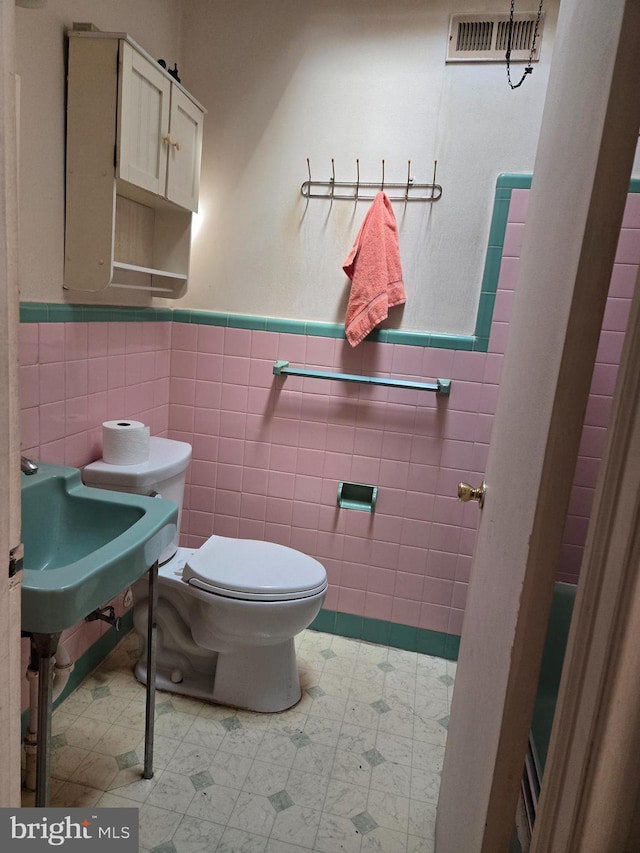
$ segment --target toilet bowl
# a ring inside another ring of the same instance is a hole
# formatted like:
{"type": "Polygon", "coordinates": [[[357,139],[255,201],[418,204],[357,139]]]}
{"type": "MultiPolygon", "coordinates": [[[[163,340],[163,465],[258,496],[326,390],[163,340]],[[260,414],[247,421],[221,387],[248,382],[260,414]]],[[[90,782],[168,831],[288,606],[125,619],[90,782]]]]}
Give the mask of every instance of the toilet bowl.
{"type": "MultiPolygon", "coordinates": [[[[282,711],[300,701],[301,689],[297,670],[294,637],[309,626],[320,610],[328,589],[325,569],[317,560],[293,549],[270,542],[213,536],[197,549],[173,547],[164,555],[158,574],[157,642],[156,651],[158,688],[238,708],[264,712],[282,711]]],[[[100,461],[84,467],[83,478],[87,485],[118,490],[156,492],[181,504],[185,476],[192,449],[187,443],[152,437],[149,461],[135,466],[117,466],[100,461]],[[163,477],[172,484],[171,496],[164,491],[163,477]]],[[[145,648],[148,605],[148,585],[145,579],[134,584],[134,626],[140,638],[141,655],[136,667],[136,677],[146,684],[145,648]]]]}

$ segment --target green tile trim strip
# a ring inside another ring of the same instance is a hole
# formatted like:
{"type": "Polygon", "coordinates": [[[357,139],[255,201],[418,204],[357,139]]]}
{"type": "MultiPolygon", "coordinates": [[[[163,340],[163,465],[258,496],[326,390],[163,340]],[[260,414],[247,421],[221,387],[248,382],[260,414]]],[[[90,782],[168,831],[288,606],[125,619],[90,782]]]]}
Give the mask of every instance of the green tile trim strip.
{"type": "MultiPolygon", "coordinates": [[[[119,632],[112,626],[88,649],[84,653],[79,659],[74,662],[74,666],[64,690],[53,705],[54,709],[69,695],[73,692],[92,671],[97,668],[108,655],[133,628],[133,611],[129,610],[121,618],[121,628],[119,632]]],[[[28,724],[29,711],[25,710],[21,715],[22,734],[24,738],[28,724]]]]}
{"type": "MultiPolygon", "coordinates": [[[[345,339],[343,325],[330,323],[180,309],[101,306],[22,302],[20,306],[20,321],[24,323],[49,322],[154,321],[166,321],[312,336],[345,339]]],[[[531,189],[532,174],[504,173],[497,177],[495,195],[474,335],[454,335],[393,329],[377,329],[367,339],[376,342],[445,349],[487,352],[512,189],[531,189]]],[[[630,180],[629,193],[640,193],[640,178],[630,180]]]]}
{"type": "Polygon", "coordinates": [[[504,189],[530,189],[532,181],[532,173],[503,173],[498,176],[496,184],[497,190],[504,189]]]}
{"type": "Polygon", "coordinates": [[[141,321],[146,322],[173,321],[173,310],[169,308],[148,308],[117,306],[87,305],[71,305],[47,303],[20,302],[20,322],[25,323],[60,322],[128,322],[141,321]]]}
{"type": "Polygon", "coordinates": [[[487,351],[499,276],[512,189],[528,189],[531,184],[532,175],[502,174],[497,179],[495,196],[484,269],[474,335],[474,351],[487,351]]]}
{"type": "MultiPolygon", "coordinates": [[[[189,324],[214,326],[332,338],[345,340],[344,327],[340,324],[258,317],[181,309],[132,308],[105,306],[70,306],[51,303],[34,303],[22,302],[20,306],[20,323],[68,322],[100,322],[169,321],[189,324]]],[[[368,339],[376,342],[471,351],[478,348],[478,340],[473,336],[439,334],[387,329],[372,332],[368,339]]],[[[483,345],[486,350],[486,341],[483,345]]]]}
{"type": "Polygon", "coordinates": [[[402,649],[436,656],[455,661],[458,657],[460,637],[440,632],[408,626],[371,618],[322,609],[310,626],[312,630],[363,640],[402,649]]]}
{"type": "MultiPolygon", "coordinates": [[[[189,324],[201,324],[309,336],[326,337],[345,340],[344,325],[310,321],[261,317],[174,309],[172,321],[189,324]]],[[[453,349],[474,350],[476,341],[475,336],[453,335],[392,329],[379,329],[371,333],[366,340],[377,342],[401,344],[411,346],[432,347],[453,349]]]]}

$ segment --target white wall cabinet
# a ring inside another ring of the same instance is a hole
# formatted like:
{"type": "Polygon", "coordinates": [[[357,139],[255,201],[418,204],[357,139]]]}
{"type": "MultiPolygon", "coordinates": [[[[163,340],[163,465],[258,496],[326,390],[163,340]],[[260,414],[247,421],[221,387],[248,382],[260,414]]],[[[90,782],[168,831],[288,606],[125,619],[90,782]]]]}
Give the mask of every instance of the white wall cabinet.
{"type": "Polygon", "coordinates": [[[69,53],[67,119],[67,176],[64,287],[71,290],[99,291],[109,286],[148,291],[155,296],[178,298],[186,292],[189,268],[192,212],[197,211],[204,108],[126,34],[74,30],[69,33],[69,53]]]}

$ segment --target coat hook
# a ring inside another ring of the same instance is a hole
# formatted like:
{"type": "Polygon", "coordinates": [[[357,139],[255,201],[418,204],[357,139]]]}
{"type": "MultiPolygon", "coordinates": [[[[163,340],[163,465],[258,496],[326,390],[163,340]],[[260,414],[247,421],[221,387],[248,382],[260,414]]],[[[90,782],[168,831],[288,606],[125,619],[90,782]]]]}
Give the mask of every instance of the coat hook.
{"type": "Polygon", "coordinates": [[[308,156],[306,159],[308,172],[308,176],[309,184],[311,184],[311,174],[310,163],[310,159],[308,156]]]}
{"type": "Polygon", "coordinates": [[[357,175],[355,193],[355,197],[357,201],[359,193],[360,173],[359,162],[359,158],[356,158],[356,165],[357,175]]]}
{"type": "Polygon", "coordinates": [[[437,160],[438,159],[434,160],[434,167],[433,176],[431,197],[433,198],[435,193],[436,185],[437,160]]]}
{"type": "Polygon", "coordinates": [[[382,159],[382,172],[381,191],[385,192],[384,191],[385,171],[385,161],[386,160],[382,159]]]}
{"type": "Polygon", "coordinates": [[[411,172],[411,161],[409,158],[408,162],[407,181],[405,195],[405,200],[408,200],[409,196],[409,190],[412,183],[411,172]]]}
{"type": "Polygon", "coordinates": [[[335,189],[335,169],[334,158],[331,158],[332,176],[330,180],[331,186],[331,190],[330,197],[333,198],[335,189]]]}

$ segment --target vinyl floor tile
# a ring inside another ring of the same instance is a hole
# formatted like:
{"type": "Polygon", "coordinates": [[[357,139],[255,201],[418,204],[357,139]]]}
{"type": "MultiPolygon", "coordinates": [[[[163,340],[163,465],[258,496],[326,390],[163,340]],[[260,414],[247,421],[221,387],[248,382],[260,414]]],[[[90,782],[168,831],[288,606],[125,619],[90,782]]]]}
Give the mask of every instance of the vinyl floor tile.
{"type": "MultiPolygon", "coordinates": [[[[153,780],[143,780],[145,690],[133,673],[138,648],[135,634],[128,635],[102,664],[58,707],[53,717],[51,806],[136,806],[140,813],[140,853],[433,853],[435,814],[456,665],[451,661],[308,630],[295,638],[303,697],[293,709],[276,714],[257,714],[157,691],[153,780]]],[[[23,805],[33,805],[33,793],[24,792],[23,805]]]]}

